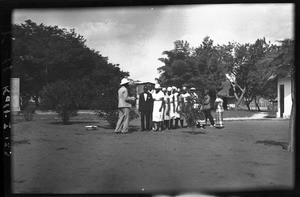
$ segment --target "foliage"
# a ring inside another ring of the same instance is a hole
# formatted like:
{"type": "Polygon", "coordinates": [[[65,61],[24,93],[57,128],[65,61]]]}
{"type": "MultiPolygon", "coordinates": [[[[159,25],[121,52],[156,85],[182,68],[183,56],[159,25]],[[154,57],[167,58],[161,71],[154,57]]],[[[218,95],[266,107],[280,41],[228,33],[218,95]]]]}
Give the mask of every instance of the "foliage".
{"type": "Polygon", "coordinates": [[[222,86],[221,85],[225,78],[225,74],[222,72],[224,71],[219,63],[220,59],[220,55],[218,51],[216,46],[213,46],[213,42],[209,37],[205,37],[201,45],[195,49],[191,49],[188,42],[180,41],[175,41],[174,44],[175,46],[173,50],[168,51],[164,51],[163,54],[168,56],[165,58],[160,58],[159,60],[166,64],[158,69],[160,75],[159,79],[164,86],[172,86],[174,85],[178,87],[184,86],[191,87],[196,87],[198,94],[203,94],[205,89],[216,91],[214,92],[221,90],[222,86]]]}
{"type": "MultiPolygon", "coordinates": [[[[103,118],[109,123],[112,128],[115,128],[118,120],[118,115],[119,111],[117,110],[113,110],[106,112],[99,110],[94,111],[99,118],[103,118]]],[[[129,121],[131,121],[135,119],[139,118],[139,114],[136,112],[135,108],[130,108],[129,117],[129,121]]]]}
{"type": "MultiPolygon", "coordinates": [[[[108,122],[111,126],[111,127],[115,128],[118,118],[118,96],[119,82],[120,80],[115,79],[116,81],[115,80],[116,83],[111,82],[109,86],[99,86],[99,87],[96,91],[97,93],[96,98],[97,98],[92,104],[92,106],[96,114],[99,118],[103,118],[108,121],[108,122]]],[[[138,118],[138,114],[132,109],[130,112],[130,120],[132,120],[138,118]]],[[[129,88],[129,94],[133,94],[131,92],[132,88],[129,88]]]]}
{"type": "Polygon", "coordinates": [[[187,101],[183,107],[181,112],[185,118],[188,126],[189,127],[194,129],[194,127],[197,123],[197,119],[198,121],[200,118],[200,108],[194,108],[194,103],[191,97],[187,97],[187,101]]]}
{"type": "MultiPolygon", "coordinates": [[[[13,39],[12,43],[13,47],[12,53],[13,61],[12,77],[16,77],[20,78],[21,90],[20,94],[24,101],[29,98],[33,98],[38,105],[39,94],[43,87],[58,80],[66,80],[75,81],[79,79],[86,84],[87,88],[93,91],[100,86],[106,86],[112,83],[119,83],[121,77],[128,76],[128,73],[121,71],[118,65],[108,63],[108,58],[104,57],[97,51],[89,49],[85,44],[85,40],[82,36],[77,34],[74,29],[67,30],[58,28],[57,26],[47,26],[43,24],[37,24],[30,20],[26,20],[24,24],[13,24],[13,39]]],[[[87,104],[96,97],[90,94],[90,101],[86,101],[87,104]]]]}
{"type": "Polygon", "coordinates": [[[68,123],[70,118],[78,115],[78,110],[80,106],[80,90],[78,90],[79,87],[75,85],[77,83],[71,83],[73,82],[67,80],[63,81],[64,80],[59,80],[55,82],[48,85],[44,87],[43,91],[41,93],[41,106],[43,110],[52,110],[56,112],[63,121],[64,125],[68,123]]]}
{"type": "Polygon", "coordinates": [[[25,121],[32,121],[33,119],[36,108],[36,106],[32,103],[28,103],[24,109],[22,109],[21,113],[25,121]]]}

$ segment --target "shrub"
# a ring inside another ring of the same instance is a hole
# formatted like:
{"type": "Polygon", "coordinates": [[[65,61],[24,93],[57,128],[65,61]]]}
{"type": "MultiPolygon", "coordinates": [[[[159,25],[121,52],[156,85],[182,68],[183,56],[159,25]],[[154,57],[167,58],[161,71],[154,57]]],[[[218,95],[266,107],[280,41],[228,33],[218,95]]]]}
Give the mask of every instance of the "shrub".
{"type": "MultiPolygon", "coordinates": [[[[118,109],[113,110],[108,112],[105,112],[100,110],[96,110],[95,112],[98,117],[103,118],[109,123],[112,128],[115,128],[118,120],[118,109]]],[[[129,121],[131,121],[138,118],[139,116],[140,115],[136,112],[135,108],[130,108],[129,119],[129,121]]]]}
{"type": "Polygon", "coordinates": [[[33,119],[36,108],[35,104],[33,103],[28,103],[28,105],[26,105],[22,111],[22,115],[25,121],[32,121],[33,119]]]}
{"type": "Polygon", "coordinates": [[[201,112],[200,113],[200,108],[196,108],[196,109],[192,106],[194,106],[194,103],[190,97],[187,97],[187,102],[183,107],[181,112],[184,117],[186,118],[187,125],[194,130],[194,127],[197,123],[197,121],[198,119],[199,121],[201,112]]]}
{"type": "Polygon", "coordinates": [[[76,86],[74,82],[59,80],[55,82],[48,85],[44,87],[43,91],[41,93],[41,109],[46,110],[51,110],[55,111],[62,120],[64,124],[68,124],[70,117],[73,117],[78,115],[77,111],[78,112],[80,100],[80,87],[76,86]]]}
{"type": "MultiPolygon", "coordinates": [[[[115,128],[118,120],[118,90],[119,86],[118,84],[114,86],[112,85],[109,87],[101,87],[101,90],[98,90],[98,99],[95,100],[98,101],[94,103],[94,109],[98,109],[94,111],[98,117],[103,118],[109,123],[112,128],[115,128]]],[[[130,109],[129,120],[129,121],[133,120],[139,117],[139,115],[136,111],[134,107],[130,109]]]]}

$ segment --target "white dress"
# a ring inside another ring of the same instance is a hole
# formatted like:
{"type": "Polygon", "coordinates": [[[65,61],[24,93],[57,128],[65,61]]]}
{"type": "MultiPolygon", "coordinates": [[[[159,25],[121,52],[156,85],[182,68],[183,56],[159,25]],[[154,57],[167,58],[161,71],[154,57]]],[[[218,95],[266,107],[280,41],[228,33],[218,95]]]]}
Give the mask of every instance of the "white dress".
{"type": "Polygon", "coordinates": [[[169,115],[167,115],[168,107],[168,99],[171,97],[166,93],[164,96],[165,105],[164,110],[164,115],[163,119],[166,120],[170,120],[170,112],[169,115]]]}
{"type": "Polygon", "coordinates": [[[164,99],[164,93],[161,91],[157,92],[159,93],[153,92],[152,95],[154,101],[153,106],[153,114],[152,119],[153,117],[152,121],[157,122],[163,121],[163,108],[159,113],[159,109],[161,108],[162,103],[162,99],[164,99]]]}
{"type": "Polygon", "coordinates": [[[180,115],[176,109],[177,109],[178,103],[178,93],[176,92],[175,94],[171,94],[170,99],[170,119],[173,119],[180,118],[180,115]],[[173,102],[175,105],[175,113],[174,111],[173,102]]]}

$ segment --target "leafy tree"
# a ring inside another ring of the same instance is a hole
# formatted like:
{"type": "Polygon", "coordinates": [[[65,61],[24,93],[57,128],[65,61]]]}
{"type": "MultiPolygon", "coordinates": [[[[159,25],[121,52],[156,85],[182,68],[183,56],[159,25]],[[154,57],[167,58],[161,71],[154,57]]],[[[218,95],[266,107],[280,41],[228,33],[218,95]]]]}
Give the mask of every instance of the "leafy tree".
{"type": "Polygon", "coordinates": [[[68,124],[70,117],[73,117],[78,115],[77,113],[80,106],[80,90],[77,89],[81,87],[81,86],[77,87],[70,81],[64,80],[66,81],[58,80],[57,81],[46,85],[41,93],[41,105],[42,109],[47,110],[52,110],[56,112],[63,121],[64,124],[68,124]]]}
{"type": "Polygon", "coordinates": [[[12,76],[20,78],[21,87],[20,88],[23,100],[34,98],[37,105],[38,103],[39,93],[45,85],[52,83],[59,79],[63,80],[70,79],[70,80],[81,79],[90,74],[93,69],[98,66],[104,69],[107,67],[114,67],[114,65],[108,65],[107,58],[103,57],[96,51],[89,49],[85,44],[85,40],[82,36],[77,34],[73,28],[69,32],[65,29],[61,29],[56,26],[47,26],[43,24],[38,25],[30,20],[26,20],[25,24],[17,25],[13,25],[13,49],[12,53],[13,59],[13,65],[12,76]]]}
{"type": "Polygon", "coordinates": [[[192,86],[197,87],[198,94],[203,94],[205,89],[209,89],[215,92],[222,88],[221,83],[225,80],[225,76],[222,69],[219,64],[220,58],[219,53],[216,46],[213,46],[213,42],[209,37],[205,37],[201,45],[195,49],[190,49],[188,42],[180,41],[174,41],[174,49],[169,51],[164,51],[163,54],[168,56],[165,58],[159,58],[165,65],[159,68],[160,75],[159,79],[164,86],[170,86],[174,85],[178,87],[185,86],[190,87],[192,86]]]}
{"type": "Polygon", "coordinates": [[[236,101],[236,109],[238,109],[240,104],[242,100],[244,100],[249,110],[251,109],[249,105],[254,99],[257,103],[260,97],[265,96],[264,91],[266,87],[267,82],[272,73],[266,65],[261,61],[268,52],[275,47],[266,42],[265,38],[261,39],[257,39],[254,44],[245,43],[247,44],[229,43],[228,49],[233,49],[233,59],[231,58],[228,59],[229,64],[226,64],[227,71],[231,77],[231,82],[233,86],[233,90],[236,101]]]}

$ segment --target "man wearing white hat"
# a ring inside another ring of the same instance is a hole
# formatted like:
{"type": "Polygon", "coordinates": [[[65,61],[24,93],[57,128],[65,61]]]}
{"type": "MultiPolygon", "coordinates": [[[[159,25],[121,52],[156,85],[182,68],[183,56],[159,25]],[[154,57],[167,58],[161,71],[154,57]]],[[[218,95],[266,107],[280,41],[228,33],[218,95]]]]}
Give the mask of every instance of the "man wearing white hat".
{"type": "Polygon", "coordinates": [[[129,97],[128,95],[128,91],[127,89],[129,85],[129,81],[125,78],[124,77],[121,81],[120,85],[121,85],[120,89],[118,91],[118,106],[119,116],[117,124],[115,129],[115,133],[126,133],[128,132],[129,122],[129,115],[130,109],[132,106],[131,104],[126,101],[133,101],[136,99],[133,97],[129,97]]]}

